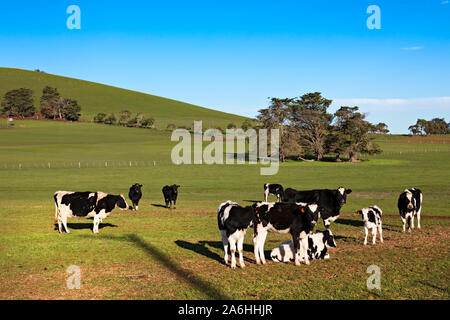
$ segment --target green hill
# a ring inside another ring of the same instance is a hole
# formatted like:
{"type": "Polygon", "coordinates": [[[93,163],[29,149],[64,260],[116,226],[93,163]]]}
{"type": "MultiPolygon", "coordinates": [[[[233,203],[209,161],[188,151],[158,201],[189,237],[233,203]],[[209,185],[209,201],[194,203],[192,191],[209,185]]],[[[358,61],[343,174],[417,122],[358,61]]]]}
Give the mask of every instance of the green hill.
{"type": "Polygon", "coordinates": [[[164,129],[168,122],[178,125],[186,125],[192,127],[194,120],[202,120],[204,127],[219,126],[223,128],[230,122],[240,125],[247,118],[209,109],[178,101],[133,91],[86,81],[43,73],[39,72],[7,68],[0,68],[0,98],[8,91],[22,87],[34,90],[35,106],[39,109],[39,100],[42,94],[42,89],[46,86],[56,87],[62,96],[77,100],[82,107],[81,120],[92,120],[95,115],[100,112],[117,114],[122,110],[129,110],[134,113],[143,112],[147,115],[155,118],[157,127],[164,129]]]}

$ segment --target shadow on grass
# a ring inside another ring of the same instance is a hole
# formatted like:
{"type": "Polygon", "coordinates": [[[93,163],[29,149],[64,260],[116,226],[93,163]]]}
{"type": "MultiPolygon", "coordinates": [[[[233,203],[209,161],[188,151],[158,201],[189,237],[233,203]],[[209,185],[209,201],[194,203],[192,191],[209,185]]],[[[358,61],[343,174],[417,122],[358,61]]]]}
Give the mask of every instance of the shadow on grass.
{"type": "MultiPolygon", "coordinates": [[[[93,227],[93,223],[67,223],[68,228],[71,229],[77,230],[88,229],[92,229],[93,227]]],[[[100,223],[99,225],[99,229],[101,229],[107,227],[118,227],[118,226],[113,224],[107,223],[100,223]]],[[[56,222],[54,225],[54,230],[58,230],[58,225],[56,222]]],[[[64,231],[64,226],[63,229],[64,231]]]]}
{"type": "Polygon", "coordinates": [[[132,243],[149,255],[152,258],[156,259],[178,278],[187,283],[212,299],[228,300],[232,299],[218,289],[214,287],[208,282],[197,277],[193,272],[183,269],[171,260],[164,252],[142,239],[137,234],[128,234],[121,236],[115,236],[109,235],[100,237],[97,239],[109,239],[119,241],[123,241],[132,243]]]}
{"type": "Polygon", "coordinates": [[[359,227],[363,227],[364,225],[363,221],[357,220],[348,219],[344,219],[340,218],[335,221],[335,223],[340,224],[352,226],[359,227]]]}
{"type": "Polygon", "coordinates": [[[153,204],[152,202],[151,206],[164,208],[168,208],[164,205],[158,204],[153,204]]]}
{"type": "MultiPolygon", "coordinates": [[[[223,245],[221,241],[200,241],[196,243],[192,243],[182,240],[178,240],[174,242],[180,247],[187,249],[211,259],[215,260],[224,265],[225,265],[223,258],[223,256],[211,251],[206,245],[214,248],[223,250],[223,245]]],[[[243,251],[253,253],[253,246],[248,244],[243,243],[243,251]]],[[[270,254],[271,250],[265,250],[264,255],[266,259],[270,259],[270,254]]],[[[256,263],[255,259],[251,259],[244,256],[244,261],[252,263],[256,263]]],[[[236,258],[238,258],[238,254],[236,252],[236,258]]]]}

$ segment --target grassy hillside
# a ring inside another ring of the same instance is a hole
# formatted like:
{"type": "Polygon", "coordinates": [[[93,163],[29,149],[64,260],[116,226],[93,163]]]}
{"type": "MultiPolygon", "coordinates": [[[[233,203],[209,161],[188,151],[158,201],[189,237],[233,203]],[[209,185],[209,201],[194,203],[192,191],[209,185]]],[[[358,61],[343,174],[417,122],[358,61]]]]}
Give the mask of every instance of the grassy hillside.
{"type": "Polygon", "coordinates": [[[202,120],[205,127],[218,126],[225,128],[230,121],[239,126],[246,118],[201,107],[169,99],[114,87],[91,82],[36,72],[9,68],[0,68],[0,98],[9,90],[25,87],[34,90],[35,106],[39,109],[39,100],[42,94],[42,89],[46,86],[56,87],[62,96],[77,100],[82,107],[82,120],[92,120],[95,115],[100,112],[117,114],[122,110],[129,110],[134,113],[143,112],[155,118],[157,126],[164,128],[169,123],[192,126],[194,120],[202,120]]]}

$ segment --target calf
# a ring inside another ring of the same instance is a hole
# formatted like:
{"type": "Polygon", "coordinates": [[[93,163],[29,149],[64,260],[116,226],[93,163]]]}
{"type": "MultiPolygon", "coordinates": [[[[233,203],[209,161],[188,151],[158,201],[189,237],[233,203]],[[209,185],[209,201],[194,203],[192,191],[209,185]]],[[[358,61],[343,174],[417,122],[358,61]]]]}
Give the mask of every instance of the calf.
{"type": "Polygon", "coordinates": [[[58,191],[54,194],[55,208],[55,219],[58,223],[59,232],[62,233],[62,225],[63,225],[67,233],[70,233],[67,226],[67,218],[85,218],[92,217],[94,218],[93,227],[93,233],[99,233],[98,228],[103,219],[110,215],[113,209],[117,207],[122,210],[126,210],[128,206],[123,195],[112,195],[101,192],[80,192],[58,191]]]}
{"type": "MultiPolygon", "coordinates": [[[[308,235],[308,247],[307,254],[309,259],[329,259],[330,255],[326,252],[329,247],[336,247],[336,245],[334,237],[330,230],[326,229],[326,230],[322,232],[318,232],[308,235]]],[[[279,246],[275,248],[271,251],[271,257],[273,261],[278,262],[285,262],[294,261],[295,252],[294,247],[292,240],[289,240],[284,242],[279,246]]]]}
{"type": "Polygon", "coordinates": [[[142,196],[142,193],[141,189],[143,185],[138,183],[136,183],[130,187],[128,196],[132,202],[132,206],[131,209],[137,211],[139,202],[142,196]]]}
{"type": "Polygon", "coordinates": [[[275,195],[277,198],[279,203],[281,201],[283,194],[284,191],[282,185],[278,184],[265,184],[264,187],[264,201],[267,202],[269,194],[275,195]]]}
{"type": "Polygon", "coordinates": [[[403,232],[405,232],[405,227],[407,221],[408,223],[408,229],[409,233],[414,227],[414,216],[418,215],[417,216],[417,226],[420,230],[420,218],[423,200],[423,195],[420,189],[413,188],[409,189],[405,189],[400,195],[398,199],[398,208],[403,224],[403,232]]]}
{"type": "Polygon", "coordinates": [[[243,208],[236,203],[229,200],[229,201],[222,203],[218,208],[218,225],[222,238],[224,249],[224,260],[225,264],[228,264],[228,248],[230,245],[231,255],[231,268],[236,269],[236,259],[235,257],[236,247],[237,242],[237,249],[239,253],[239,262],[241,267],[244,268],[245,266],[243,258],[243,243],[246,231],[253,224],[254,214],[254,209],[250,206],[243,208]]]}
{"type": "Polygon", "coordinates": [[[325,228],[329,228],[330,224],[336,220],[339,216],[341,207],[346,203],[347,195],[351,193],[352,189],[346,189],[341,187],[336,190],[323,189],[303,191],[297,191],[288,187],[284,192],[283,201],[293,203],[297,202],[310,203],[316,203],[320,209],[321,218],[323,219],[325,228]]]}
{"type": "Polygon", "coordinates": [[[162,190],[166,205],[166,208],[169,208],[169,203],[171,208],[173,206],[173,209],[176,209],[176,202],[178,194],[178,187],[179,189],[180,185],[173,184],[175,185],[169,186],[167,185],[162,188],[162,190]]]}
{"type": "Polygon", "coordinates": [[[365,234],[364,245],[368,244],[367,243],[368,232],[371,228],[373,238],[372,239],[372,244],[376,244],[376,235],[378,230],[381,244],[383,242],[382,231],[382,210],[378,206],[374,205],[367,208],[363,208],[363,209],[356,212],[357,214],[361,215],[364,223],[364,228],[365,234]]]}
{"type": "Polygon", "coordinates": [[[254,245],[254,253],[257,264],[266,263],[264,255],[264,244],[268,231],[279,233],[291,233],[295,250],[295,264],[300,266],[300,261],[303,256],[305,264],[309,264],[309,260],[307,254],[308,243],[307,236],[313,229],[319,217],[318,207],[316,204],[294,203],[273,203],[261,202],[253,205],[255,211],[254,228],[254,235],[253,239],[254,245]]]}

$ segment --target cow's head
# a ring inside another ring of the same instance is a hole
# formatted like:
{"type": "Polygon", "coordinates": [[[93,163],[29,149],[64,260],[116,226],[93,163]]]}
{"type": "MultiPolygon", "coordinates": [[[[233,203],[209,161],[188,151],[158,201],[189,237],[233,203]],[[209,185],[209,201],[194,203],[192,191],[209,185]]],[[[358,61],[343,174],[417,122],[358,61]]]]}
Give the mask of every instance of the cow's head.
{"type": "Polygon", "coordinates": [[[356,213],[356,214],[361,216],[364,223],[368,222],[368,213],[367,209],[361,209],[363,210],[358,210],[356,213]]]}
{"type": "Polygon", "coordinates": [[[124,210],[128,209],[128,206],[126,202],[125,198],[122,194],[118,196],[116,201],[116,205],[119,209],[124,210]]]}
{"type": "Polygon", "coordinates": [[[328,229],[327,229],[322,233],[324,234],[323,241],[326,247],[336,247],[336,244],[334,236],[330,230],[328,229]]]}
{"type": "Polygon", "coordinates": [[[412,193],[408,190],[406,190],[404,191],[405,195],[405,200],[406,208],[409,210],[413,210],[415,206],[415,200],[412,193]]]}
{"type": "Polygon", "coordinates": [[[181,186],[179,185],[177,185],[175,184],[171,186],[174,193],[175,194],[179,193],[178,192],[178,188],[181,186]]]}
{"type": "Polygon", "coordinates": [[[141,192],[141,189],[143,185],[138,183],[134,184],[131,188],[135,190],[133,191],[140,192],[141,192]]]}
{"type": "Polygon", "coordinates": [[[347,203],[346,202],[347,194],[349,194],[353,191],[350,189],[346,189],[343,187],[341,187],[337,189],[337,201],[340,206],[342,206],[347,203]]]}
{"type": "Polygon", "coordinates": [[[299,209],[301,213],[305,216],[307,221],[311,223],[310,224],[311,228],[314,228],[319,218],[319,208],[317,204],[309,204],[297,203],[299,209]]]}

